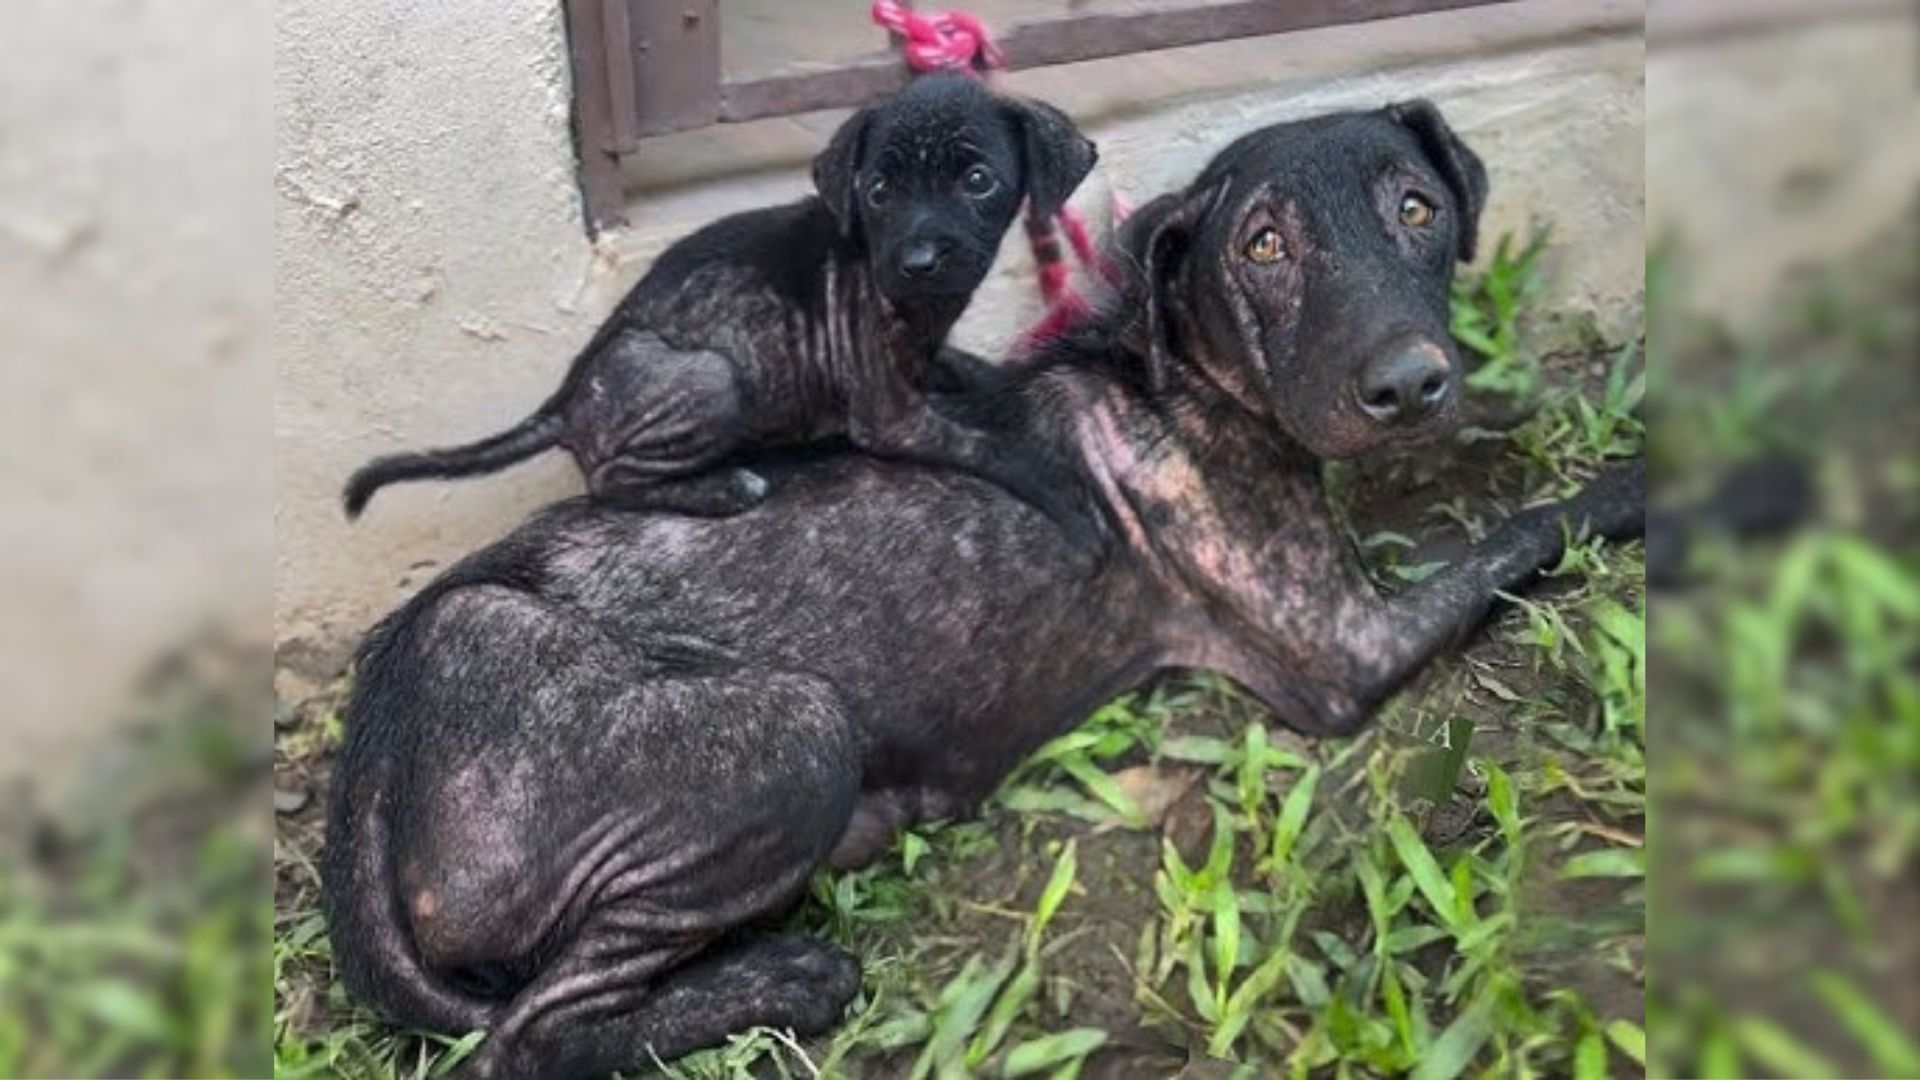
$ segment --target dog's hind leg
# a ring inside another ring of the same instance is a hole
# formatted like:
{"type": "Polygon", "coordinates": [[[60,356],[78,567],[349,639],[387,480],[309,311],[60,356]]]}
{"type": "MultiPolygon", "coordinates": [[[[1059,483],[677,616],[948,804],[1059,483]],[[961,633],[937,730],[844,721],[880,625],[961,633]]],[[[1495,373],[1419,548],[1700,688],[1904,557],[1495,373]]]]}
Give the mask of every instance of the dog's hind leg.
{"type": "Polygon", "coordinates": [[[824,1033],[836,1023],[860,987],[860,967],[854,957],[834,945],[800,938],[757,938],[718,945],[676,968],[671,953],[628,949],[632,939],[614,915],[583,930],[566,957],[548,969],[538,985],[530,986],[461,1073],[462,1078],[598,1078],[672,1060],[693,1051],[723,1044],[728,1036],[755,1027],[789,1028],[802,1037],[824,1033]]]}
{"type": "Polygon", "coordinates": [[[724,356],[710,351],[673,349],[653,333],[631,330],[613,339],[593,362],[568,408],[566,441],[587,475],[588,488],[595,496],[635,508],[665,509],[705,516],[725,516],[751,507],[764,497],[768,486],[760,477],[742,468],[715,468],[748,444],[749,425],[735,367],[724,356]]]}
{"type": "MultiPolygon", "coordinates": [[[[474,1076],[600,1075],[645,1065],[650,1030],[667,1050],[716,1041],[744,1022],[828,1022],[849,993],[845,966],[833,954],[800,960],[793,946],[744,954],[732,974],[762,969],[815,987],[791,999],[696,975],[741,929],[791,907],[845,830],[857,798],[861,768],[850,723],[835,689],[812,676],[740,668],[658,674],[645,643],[612,636],[565,604],[503,585],[484,584],[449,590],[367,658],[350,716],[357,763],[384,752],[395,836],[380,880],[340,879],[336,888],[387,900],[410,957],[438,981],[485,998],[489,1034],[468,1070],[474,1076]],[[651,1002],[675,989],[699,1009],[676,1020],[651,1002]]],[[[365,953],[368,943],[343,939],[336,947],[365,953]]],[[[379,977],[379,955],[356,968],[379,977]]]]}

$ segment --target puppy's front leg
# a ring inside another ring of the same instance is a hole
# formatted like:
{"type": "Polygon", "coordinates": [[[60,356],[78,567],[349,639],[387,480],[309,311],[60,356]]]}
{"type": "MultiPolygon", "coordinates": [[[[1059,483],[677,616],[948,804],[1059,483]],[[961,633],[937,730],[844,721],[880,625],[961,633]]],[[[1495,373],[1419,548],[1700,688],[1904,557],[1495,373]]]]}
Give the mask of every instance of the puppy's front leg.
{"type": "Polygon", "coordinates": [[[1060,528],[1075,551],[1093,558],[1104,548],[1107,534],[1080,473],[1061,457],[1047,452],[1037,440],[1026,437],[1020,424],[1009,424],[1004,431],[969,427],[935,410],[925,398],[915,395],[910,403],[895,408],[854,410],[849,423],[849,438],[868,452],[960,469],[988,480],[1046,515],[1060,528]]]}
{"type": "Polygon", "coordinates": [[[1004,383],[1013,371],[1013,367],[991,361],[972,353],[950,345],[941,345],[927,373],[928,388],[941,393],[979,393],[1004,383]]]}

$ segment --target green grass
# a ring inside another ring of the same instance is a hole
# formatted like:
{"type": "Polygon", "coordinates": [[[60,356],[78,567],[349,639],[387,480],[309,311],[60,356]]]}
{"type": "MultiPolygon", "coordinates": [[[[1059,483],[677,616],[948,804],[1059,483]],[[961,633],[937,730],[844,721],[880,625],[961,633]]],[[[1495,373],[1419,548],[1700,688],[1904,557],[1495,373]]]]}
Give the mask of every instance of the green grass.
{"type": "Polygon", "coordinates": [[[31,855],[0,856],[0,1076],[261,1076],[267,1071],[270,906],[264,896],[267,866],[259,817],[263,779],[250,751],[257,720],[232,701],[232,687],[209,687],[191,676],[192,660],[164,664],[138,714],[127,719],[135,732],[115,740],[60,813],[14,805],[21,825],[38,818],[31,855]]]}
{"type": "Polygon", "coordinates": [[[1510,235],[1501,236],[1484,271],[1457,276],[1451,297],[1452,329],[1455,339],[1480,358],[1466,383],[1475,391],[1523,398],[1533,396],[1541,386],[1542,374],[1535,358],[1529,355],[1522,322],[1531,314],[1542,288],[1540,262],[1550,243],[1550,233],[1538,229],[1521,245],[1510,235]]]}
{"type": "MultiPolygon", "coordinates": [[[[790,928],[842,942],[864,958],[867,981],[844,1026],[830,1038],[800,1045],[779,1032],[755,1031],[662,1070],[668,1077],[1076,1077],[1094,1061],[1133,1063],[1123,1075],[1172,1076],[1190,1061],[1223,1060],[1219,1076],[1600,1076],[1636,1074],[1648,1053],[1639,1013],[1644,876],[1646,677],[1637,549],[1577,543],[1546,590],[1514,603],[1464,656],[1441,661],[1363,737],[1306,745],[1224,679],[1178,674],[1101,707],[1081,727],[1043,747],[1009,779],[982,819],[907,834],[892,857],[857,874],[822,873],[790,928]]],[[[1639,452],[1643,373],[1637,346],[1594,353],[1609,373],[1587,390],[1548,365],[1530,327],[1545,239],[1498,244],[1490,268],[1455,291],[1455,325],[1484,361],[1471,382],[1477,393],[1536,404],[1530,421],[1475,444],[1511,497],[1569,492],[1607,461],[1639,452]]],[[[276,1060],[285,1075],[436,1076],[459,1050],[386,1029],[344,1000],[332,979],[308,868],[285,858],[276,934],[276,1060]]],[[[1439,569],[1410,539],[1437,521],[1479,529],[1500,512],[1465,485],[1373,526],[1364,548],[1385,580],[1404,583],[1439,569]]],[[[317,760],[338,732],[319,714],[281,743],[317,760]]]]}
{"type": "Polygon", "coordinates": [[[1662,606],[1654,641],[1664,728],[1658,791],[1664,823],[1656,861],[1662,897],[1648,1010],[1658,1023],[1651,1073],[1664,1076],[1920,1076],[1920,1022],[1909,989],[1916,938],[1910,913],[1920,901],[1920,805],[1914,798],[1920,755],[1920,549],[1912,517],[1869,512],[1912,496],[1902,480],[1914,462],[1906,429],[1916,402],[1909,366],[1915,342],[1911,231],[1899,230],[1886,245],[1904,260],[1881,278],[1855,264],[1852,279],[1815,281],[1805,304],[1782,304],[1787,319],[1766,347],[1732,343],[1712,327],[1684,326],[1684,314],[1663,314],[1677,343],[1660,364],[1681,374],[1665,387],[1653,458],[1674,492],[1696,494],[1702,486],[1680,466],[1708,476],[1757,453],[1796,453],[1818,470],[1827,505],[1821,522],[1790,539],[1742,548],[1708,538],[1692,560],[1698,587],[1662,606]]]}

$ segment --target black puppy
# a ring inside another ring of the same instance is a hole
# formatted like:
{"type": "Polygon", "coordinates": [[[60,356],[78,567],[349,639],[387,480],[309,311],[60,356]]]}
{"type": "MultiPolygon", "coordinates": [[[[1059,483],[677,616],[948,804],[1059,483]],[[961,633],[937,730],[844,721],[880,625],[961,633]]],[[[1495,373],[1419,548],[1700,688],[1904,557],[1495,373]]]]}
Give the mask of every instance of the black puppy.
{"type": "Polygon", "coordinates": [[[859,986],[856,960],[827,943],[748,932],[795,900],[819,865],[870,860],[901,824],[971,808],[1024,756],[1114,694],[1169,666],[1212,669],[1233,677],[1301,732],[1348,734],[1434,654],[1477,625],[1500,591],[1518,588],[1559,559],[1568,530],[1634,535],[1642,524],[1640,469],[1610,472],[1572,500],[1521,511],[1445,570],[1392,597],[1375,592],[1322,494],[1317,453],[1346,453],[1434,427],[1460,380],[1444,319],[1453,260],[1470,249],[1486,186],[1480,166],[1429,104],[1270,127],[1233,144],[1187,192],[1146,206],[1123,255],[1140,272],[1114,304],[988,398],[955,402],[988,425],[1008,416],[1087,480],[1112,540],[1089,574],[1056,528],[1006,493],[960,473],[843,454],[792,466],[754,516],[708,519],[632,514],[577,500],[556,507],[446,573],[378,627],[362,648],[334,790],[324,868],[335,956],[349,988],[400,1022],[443,1031],[489,1030],[468,1069],[478,1076],[595,1076],[709,1045],[756,1024],[814,1034],[832,1025],[859,986]]]}
{"type": "Polygon", "coordinates": [[[818,197],[724,218],[669,247],[590,341],[555,394],[518,426],[469,446],[381,457],[352,476],[343,499],[349,517],[357,516],[378,488],[394,481],[488,473],[558,445],[571,451],[595,495],[700,514],[731,514],[763,497],[765,481],[742,468],[714,469],[743,450],[843,433],[866,450],[955,465],[980,473],[1059,515],[1060,484],[1038,477],[1014,454],[927,408],[922,395],[939,347],[987,272],[1024,196],[1042,217],[1057,211],[1095,163],[1096,150],[1064,114],[1044,103],[994,96],[972,78],[931,76],[847,121],[812,165],[818,197]]]}

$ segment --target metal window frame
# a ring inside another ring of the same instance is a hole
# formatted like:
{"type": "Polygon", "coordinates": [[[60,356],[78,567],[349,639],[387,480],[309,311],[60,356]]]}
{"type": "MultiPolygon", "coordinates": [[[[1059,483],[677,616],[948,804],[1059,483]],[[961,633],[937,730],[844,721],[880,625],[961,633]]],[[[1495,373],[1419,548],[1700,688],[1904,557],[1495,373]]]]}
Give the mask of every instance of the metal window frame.
{"type": "MultiPolygon", "coordinates": [[[[896,52],[880,52],[822,69],[727,80],[720,69],[719,0],[563,0],[573,74],[573,119],[585,221],[591,234],[625,223],[626,199],[620,159],[639,150],[643,137],[708,126],[862,105],[904,87],[913,75],[896,52]]],[[[1017,71],[1233,39],[1267,35],[1525,0],[1221,0],[1201,6],[1160,4],[1118,13],[1075,14],[1014,24],[998,37],[1009,70],[1017,71]]]]}

